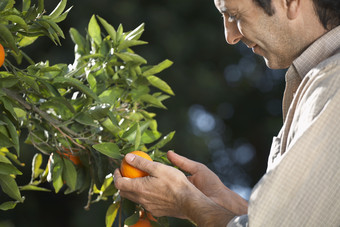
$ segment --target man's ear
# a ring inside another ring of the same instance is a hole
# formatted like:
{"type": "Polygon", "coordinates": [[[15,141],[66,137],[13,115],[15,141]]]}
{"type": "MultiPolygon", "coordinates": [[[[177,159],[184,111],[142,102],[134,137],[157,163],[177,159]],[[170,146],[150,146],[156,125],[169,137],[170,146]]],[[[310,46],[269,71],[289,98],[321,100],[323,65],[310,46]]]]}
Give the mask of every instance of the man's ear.
{"type": "Polygon", "coordinates": [[[301,4],[300,0],[286,0],[287,13],[287,17],[290,19],[294,19],[298,16],[300,9],[300,2],[301,4]]]}

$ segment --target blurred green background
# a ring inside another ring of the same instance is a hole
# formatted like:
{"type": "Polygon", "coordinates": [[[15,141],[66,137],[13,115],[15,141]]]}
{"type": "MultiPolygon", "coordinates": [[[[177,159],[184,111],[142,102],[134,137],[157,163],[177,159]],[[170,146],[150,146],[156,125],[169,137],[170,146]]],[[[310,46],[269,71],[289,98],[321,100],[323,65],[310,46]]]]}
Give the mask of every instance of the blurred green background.
{"type": "MultiPolygon", "coordinates": [[[[146,25],[142,39],[150,44],[133,49],[139,54],[147,59],[149,64],[156,64],[167,58],[174,62],[173,66],[161,73],[160,77],[172,87],[176,95],[163,103],[169,110],[156,110],[159,129],[164,134],[176,129],[175,139],[166,147],[182,155],[205,164],[217,174],[228,187],[248,199],[252,188],[265,172],[272,137],[277,134],[282,123],[281,110],[281,102],[284,86],[284,70],[271,70],[266,67],[262,58],[253,54],[244,44],[230,46],[225,42],[222,18],[211,0],[74,0],[68,0],[68,6],[74,5],[68,17],[61,25],[66,35],[61,47],[55,46],[49,39],[44,37],[28,48],[27,52],[36,62],[49,59],[51,63],[73,63],[73,44],[67,30],[73,27],[84,34],[92,14],[100,15],[115,27],[122,23],[125,30],[132,30],[144,21],[146,25]]],[[[108,204],[100,203],[92,205],[90,211],[83,210],[87,200],[87,193],[66,195],[41,192],[22,192],[26,199],[24,204],[18,204],[16,209],[0,213],[0,226],[30,226],[34,227],[47,226],[52,227],[105,226],[105,214],[108,204]]],[[[23,145],[25,150],[21,159],[27,166],[21,169],[27,175],[18,177],[19,184],[23,185],[29,182],[31,162],[34,152],[32,147],[23,145]]],[[[187,221],[170,218],[170,226],[194,226],[187,221]]],[[[50,13],[58,3],[58,0],[45,0],[46,10],[50,13]]],[[[20,0],[16,3],[20,6],[20,0]]]]}

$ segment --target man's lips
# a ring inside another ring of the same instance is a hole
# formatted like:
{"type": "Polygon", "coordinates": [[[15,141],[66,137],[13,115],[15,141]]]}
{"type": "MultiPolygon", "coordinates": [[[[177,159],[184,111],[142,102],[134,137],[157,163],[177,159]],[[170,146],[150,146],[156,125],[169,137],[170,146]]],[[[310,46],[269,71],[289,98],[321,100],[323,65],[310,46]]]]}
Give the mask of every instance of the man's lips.
{"type": "Polygon", "coordinates": [[[259,47],[256,43],[252,43],[248,40],[242,40],[245,45],[249,48],[252,49],[253,53],[258,54],[260,53],[258,53],[259,51],[259,47]]]}

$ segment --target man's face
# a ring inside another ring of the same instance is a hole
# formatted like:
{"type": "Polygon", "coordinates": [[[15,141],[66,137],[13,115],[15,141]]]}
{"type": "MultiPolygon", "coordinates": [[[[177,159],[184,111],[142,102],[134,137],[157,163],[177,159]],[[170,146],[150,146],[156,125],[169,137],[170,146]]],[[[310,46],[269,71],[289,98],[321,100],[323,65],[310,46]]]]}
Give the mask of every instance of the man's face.
{"type": "Polygon", "coordinates": [[[274,15],[270,16],[266,14],[264,10],[260,7],[252,0],[214,0],[217,8],[223,15],[226,41],[230,44],[235,44],[241,41],[250,48],[252,48],[253,52],[264,57],[266,63],[269,68],[277,69],[282,68],[287,68],[299,54],[301,50],[301,47],[297,41],[292,39],[293,37],[289,22],[284,11],[276,0],[271,1],[275,11],[274,15]]]}

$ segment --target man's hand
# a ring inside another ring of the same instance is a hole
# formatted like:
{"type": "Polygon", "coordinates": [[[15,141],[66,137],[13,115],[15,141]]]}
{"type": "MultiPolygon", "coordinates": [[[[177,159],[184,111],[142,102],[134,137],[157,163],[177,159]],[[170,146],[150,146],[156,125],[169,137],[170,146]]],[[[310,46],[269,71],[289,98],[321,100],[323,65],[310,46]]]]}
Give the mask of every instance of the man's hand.
{"type": "Polygon", "coordinates": [[[241,197],[236,193],[232,191],[223,184],[215,173],[214,173],[205,165],[191,160],[177,154],[171,151],[169,151],[167,155],[169,160],[176,166],[189,174],[188,179],[193,184],[208,197],[216,203],[238,215],[247,214],[247,202],[241,197]]]}
{"type": "Polygon", "coordinates": [[[140,204],[142,204],[145,209],[149,211],[155,216],[171,216],[181,218],[187,218],[185,214],[180,212],[183,201],[187,197],[194,191],[194,188],[182,172],[177,169],[155,162],[150,161],[135,155],[127,154],[125,160],[131,165],[148,173],[149,176],[133,179],[122,177],[119,168],[115,170],[114,175],[115,185],[120,191],[121,196],[140,204]]]}
{"type": "Polygon", "coordinates": [[[119,168],[115,170],[114,175],[115,185],[120,191],[121,196],[140,204],[147,210],[157,217],[164,216],[169,216],[189,219],[193,221],[199,226],[226,226],[229,221],[235,216],[232,212],[218,205],[206,196],[192,184],[182,172],[177,169],[160,163],[149,161],[136,155],[128,154],[125,158],[129,164],[145,172],[149,173],[149,176],[134,179],[122,177],[119,168]]]}

